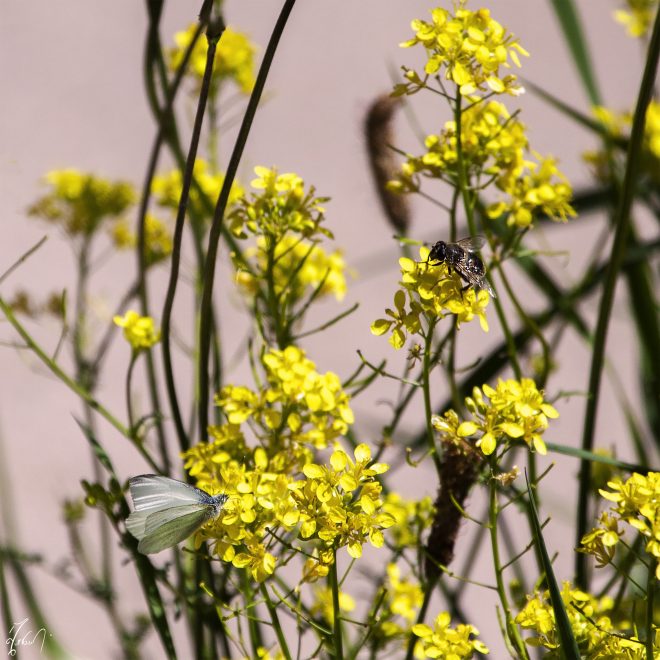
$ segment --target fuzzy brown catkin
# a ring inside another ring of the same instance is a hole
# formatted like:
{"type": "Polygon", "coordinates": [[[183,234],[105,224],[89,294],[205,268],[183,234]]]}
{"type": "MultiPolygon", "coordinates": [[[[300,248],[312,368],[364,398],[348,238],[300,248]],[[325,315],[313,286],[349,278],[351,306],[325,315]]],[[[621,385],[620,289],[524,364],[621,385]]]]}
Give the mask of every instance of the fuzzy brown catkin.
{"type": "Polygon", "coordinates": [[[425,574],[428,581],[437,579],[441,570],[439,565],[448,566],[453,559],[455,542],[462,519],[461,511],[468,494],[478,476],[479,464],[474,454],[465,451],[461,446],[447,442],[444,446],[441,468],[440,483],[436,500],[434,504],[435,513],[430,533],[426,543],[425,574]]]}
{"type": "Polygon", "coordinates": [[[401,101],[386,94],[382,94],[369,106],[364,125],[368,158],[375,186],[383,209],[390,223],[400,235],[406,235],[410,222],[410,214],[407,196],[387,190],[386,185],[388,181],[392,179],[397,169],[394,153],[389,146],[393,143],[393,131],[392,127],[394,114],[401,101]]]}

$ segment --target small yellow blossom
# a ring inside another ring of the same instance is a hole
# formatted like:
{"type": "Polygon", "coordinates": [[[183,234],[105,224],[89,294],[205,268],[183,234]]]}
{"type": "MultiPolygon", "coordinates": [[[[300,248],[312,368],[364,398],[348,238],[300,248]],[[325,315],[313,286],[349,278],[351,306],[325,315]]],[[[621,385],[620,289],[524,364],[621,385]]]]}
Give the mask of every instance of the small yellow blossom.
{"type": "Polygon", "coordinates": [[[116,316],[112,319],[116,325],[123,328],[124,336],[135,351],[143,349],[149,349],[160,340],[160,331],[155,328],[153,318],[140,316],[137,312],[130,310],[123,316],[116,316]]]}
{"type": "MultiPolygon", "coordinates": [[[[309,244],[291,236],[285,236],[276,245],[273,251],[271,269],[275,295],[282,296],[282,304],[293,303],[303,298],[307,293],[318,290],[317,298],[333,294],[337,300],[342,300],[346,292],[345,263],[340,250],[329,254],[318,244],[309,244]]],[[[242,264],[236,261],[238,285],[248,294],[254,296],[257,292],[261,283],[267,281],[266,276],[269,271],[269,242],[266,237],[260,235],[257,239],[257,247],[247,251],[245,255],[250,261],[251,271],[241,269],[242,264]]]]}
{"type": "MultiPolygon", "coordinates": [[[[255,66],[254,59],[256,48],[246,35],[227,26],[222,34],[216,49],[212,80],[212,84],[216,86],[226,80],[234,82],[244,94],[249,94],[252,90],[255,80],[254,70],[255,66]]],[[[196,42],[193,48],[188,65],[188,70],[193,77],[201,83],[206,66],[208,44],[206,36],[202,33],[196,42]]],[[[172,71],[178,69],[197,29],[197,25],[193,24],[186,30],[176,33],[174,39],[177,46],[169,50],[169,66],[172,71]]]]}
{"type": "MultiPolygon", "coordinates": [[[[195,186],[191,186],[189,197],[189,208],[191,217],[195,220],[211,217],[219,194],[224,182],[225,177],[223,173],[212,171],[210,165],[203,159],[197,158],[193,167],[194,178],[206,199],[201,198],[195,186]]],[[[167,173],[154,176],[152,183],[152,192],[157,203],[161,206],[177,211],[182,191],[183,176],[178,168],[167,173]]],[[[228,202],[228,208],[236,203],[244,194],[243,188],[235,179],[231,186],[228,202]]]]}
{"type": "Polygon", "coordinates": [[[616,20],[627,28],[627,33],[632,37],[642,37],[646,35],[655,15],[658,10],[658,0],[625,0],[626,9],[619,9],[614,12],[614,16],[616,20]]]}
{"type": "Polygon", "coordinates": [[[470,638],[479,634],[478,630],[474,626],[467,624],[459,624],[454,628],[450,627],[451,621],[450,615],[446,612],[442,612],[436,617],[433,628],[425,624],[417,624],[412,627],[413,632],[420,640],[415,649],[415,657],[420,658],[452,658],[452,660],[467,660],[472,657],[475,651],[486,655],[490,651],[480,640],[470,638]]]}
{"type": "Polygon", "coordinates": [[[63,226],[68,233],[74,235],[92,235],[104,219],[120,216],[135,202],[136,194],[132,185],[122,181],[115,182],[73,169],[50,171],[45,177],[45,181],[52,187],[51,192],[41,198],[28,209],[29,214],[63,226]]]}
{"type": "MultiPolygon", "coordinates": [[[[321,615],[326,622],[331,626],[334,624],[334,611],[332,590],[327,587],[317,587],[314,591],[314,601],[310,609],[311,613],[316,616],[321,615]]],[[[355,609],[356,605],[354,598],[345,592],[339,591],[338,597],[339,601],[339,608],[342,613],[350,613],[355,609]]]]}
{"type": "Polygon", "coordinates": [[[431,526],[434,510],[432,500],[428,495],[419,500],[405,500],[397,492],[391,492],[386,495],[382,510],[391,515],[395,521],[394,525],[389,529],[388,537],[392,539],[396,548],[416,547],[423,532],[431,526]]]}
{"type": "Polygon", "coordinates": [[[442,7],[431,10],[431,22],[416,19],[410,24],[416,36],[400,45],[407,48],[420,44],[425,48],[427,57],[423,77],[415,71],[404,69],[408,83],[396,86],[395,91],[397,95],[414,93],[426,85],[428,78],[444,71],[444,78],[454,83],[462,96],[489,93],[519,95],[522,91],[514,74],[500,75],[500,68],[510,69],[511,62],[520,68],[519,55],[528,56],[527,52],[511,34],[491,17],[489,10],[484,8],[474,11],[466,9],[463,0],[456,6],[454,14],[442,7]]]}
{"type": "MultiPolygon", "coordinates": [[[[161,261],[171,254],[173,246],[171,233],[161,221],[153,215],[148,213],[145,218],[145,262],[148,267],[161,261]]],[[[137,244],[137,235],[131,230],[127,219],[120,219],[114,226],[112,232],[112,238],[117,249],[122,250],[135,248],[137,244]]]]}

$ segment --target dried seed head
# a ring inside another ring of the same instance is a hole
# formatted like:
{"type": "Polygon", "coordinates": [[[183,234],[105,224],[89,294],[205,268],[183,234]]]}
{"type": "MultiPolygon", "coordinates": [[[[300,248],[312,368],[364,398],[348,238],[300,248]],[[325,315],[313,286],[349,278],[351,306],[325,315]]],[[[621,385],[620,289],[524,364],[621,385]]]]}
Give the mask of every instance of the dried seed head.
{"type": "Polygon", "coordinates": [[[397,170],[397,166],[393,152],[390,147],[393,142],[393,135],[392,124],[395,111],[400,104],[400,99],[384,94],[376,98],[368,110],[365,121],[365,132],[368,157],[376,189],[383,209],[390,223],[399,234],[406,235],[410,222],[409,206],[406,196],[386,189],[387,182],[393,178],[397,170]]]}

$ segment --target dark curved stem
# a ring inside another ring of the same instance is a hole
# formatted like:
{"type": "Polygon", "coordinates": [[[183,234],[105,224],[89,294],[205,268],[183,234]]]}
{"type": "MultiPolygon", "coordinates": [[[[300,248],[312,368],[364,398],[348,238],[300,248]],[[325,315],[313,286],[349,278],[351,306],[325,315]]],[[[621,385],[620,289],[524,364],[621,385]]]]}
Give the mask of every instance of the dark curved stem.
{"type": "Polygon", "coordinates": [[[170,340],[171,318],[179,271],[183,230],[196,157],[206,105],[209,93],[217,43],[224,29],[223,24],[220,29],[212,35],[208,34],[208,46],[206,66],[202,83],[194,125],[182,183],[182,190],[177,213],[173,242],[173,248],[169,282],[162,317],[162,346],[163,358],[165,366],[166,384],[181,450],[185,451],[191,444],[185,430],[178,402],[173,372],[170,340]]]}
{"type": "Polygon", "coordinates": [[[236,141],[229,163],[221,192],[216,206],[210,231],[204,277],[204,284],[200,314],[199,397],[199,431],[203,441],[206,437],[208,424],[209,375],[209,356],[211,339],[212,319],[211,306],[218,245],[229,195],[256,112],[275,53],[295,0],[286,0],[276,23],[265,53],[236,141]]]}
{"type": "MultiPolygon", "coordinates": [[[[618,275],[625,257],[630,229],[630,213],[640,169],[646,113],[654,91],[654,85],[660,53],[660,8],[656,15],[632,125],[622,189],[615,217],[615,231],[609,263],[606,274],[594,339],[588,389],[589,395],[586,406],[581,448],[592,452],[599,399],[600,387],[608,329],[618,275]]],[[[580,480],[576,530],[576,543],[578,547],[588,527],[591,461],[584,459],[581,463],[579,479],[580,480]]],[[[576,552],[576,584],[579,588],[588,590],[587,555],[576,552]]]]}

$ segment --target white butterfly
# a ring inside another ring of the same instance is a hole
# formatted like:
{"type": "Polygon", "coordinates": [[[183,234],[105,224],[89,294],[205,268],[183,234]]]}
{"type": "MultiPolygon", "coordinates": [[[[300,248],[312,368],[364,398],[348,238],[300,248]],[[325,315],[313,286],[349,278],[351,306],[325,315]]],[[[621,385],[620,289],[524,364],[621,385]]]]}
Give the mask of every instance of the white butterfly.
{"type": "Polygon", "coordinates": [[[130,492],[136,510],[126,518],[126,528],[139,542],[138,551],[144,554],[156,553],[175,545],[190,536],[206,522],[218,516],[229,496],[223,494],[212,496],[204,491],[186,483],[162,476],[154,475],[142,475],[129,479],[130,492]]]}

